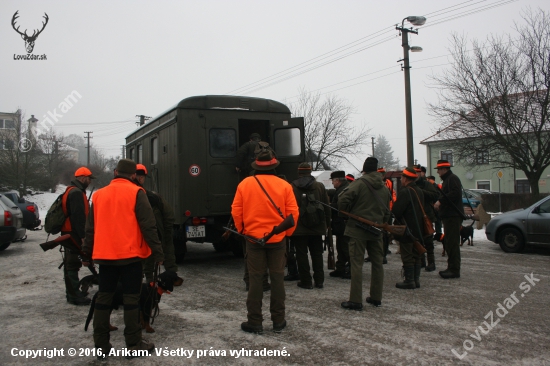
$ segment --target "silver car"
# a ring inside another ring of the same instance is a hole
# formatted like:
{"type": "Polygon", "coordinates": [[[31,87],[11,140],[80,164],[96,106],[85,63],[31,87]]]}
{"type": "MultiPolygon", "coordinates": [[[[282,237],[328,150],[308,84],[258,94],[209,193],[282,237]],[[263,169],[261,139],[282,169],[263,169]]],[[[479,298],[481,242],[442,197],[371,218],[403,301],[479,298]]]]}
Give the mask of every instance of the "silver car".
{"type": "Polygon", "coordinates": [[[550,244],[550,195],[527,208],[510,211],[497,216],[491,219],[486,228],[486,235],[489,240],[499,244],[503,251],[512,253],[516,252],[520,252],[524,249],[526,244],[550,244]]]}
{"type": "Polygon", "coordinates": [[[13,241],[22,241],[26,239],[26,229],[22,226],[23,222],[23,215],[21,210],[8,198],[0,193],[0,251],[6,249],[13,241]]]}

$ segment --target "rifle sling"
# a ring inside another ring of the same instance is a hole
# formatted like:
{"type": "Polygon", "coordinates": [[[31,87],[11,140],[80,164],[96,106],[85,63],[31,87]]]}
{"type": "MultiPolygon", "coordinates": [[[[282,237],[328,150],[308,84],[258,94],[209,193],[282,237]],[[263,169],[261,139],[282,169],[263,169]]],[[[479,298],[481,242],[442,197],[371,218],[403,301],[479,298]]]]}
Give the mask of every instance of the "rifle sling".
{"type": "Polygon", "coordinates": [[[254,178],[258,183],[261,188],[268,198],[279,214],[284,221],[285,218],[280,209],[276,205],[257,177],[255,175],[254,178]]]}

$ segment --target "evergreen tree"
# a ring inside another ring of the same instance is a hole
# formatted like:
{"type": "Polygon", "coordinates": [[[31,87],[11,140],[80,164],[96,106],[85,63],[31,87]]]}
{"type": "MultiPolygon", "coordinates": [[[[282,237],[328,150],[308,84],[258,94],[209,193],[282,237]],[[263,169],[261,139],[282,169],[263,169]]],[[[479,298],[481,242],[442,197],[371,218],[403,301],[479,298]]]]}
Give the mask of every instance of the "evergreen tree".
{"type": "Polygon", "coordinates": [[[399,159],[394,158],[393,151],[387,139],[382,135],[378,135],[375,145],[374,150],[374,156],[378,159],[378,163],[379,167],[384,167],[387,171],[392,170],[399,170],[399,159]]]}

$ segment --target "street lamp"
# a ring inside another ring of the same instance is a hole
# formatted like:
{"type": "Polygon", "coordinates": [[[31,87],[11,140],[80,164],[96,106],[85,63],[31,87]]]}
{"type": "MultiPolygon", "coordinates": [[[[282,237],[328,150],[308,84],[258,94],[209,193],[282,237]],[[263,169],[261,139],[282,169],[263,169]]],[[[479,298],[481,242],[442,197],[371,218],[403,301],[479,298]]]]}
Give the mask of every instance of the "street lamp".
{"type": "Polygon", "coordinates": [[[402,37],[402,45],[405,57],[397,62],[404,61],[404,66],[401,67],[404,71],[405,81],[406,115],[406,129],[407,151],[407,166],[413,166],[414,160],[413,132],[412,123],[411,90],[410,85],[410,74],[409,51],[414,52],[421,52],[423,48],[416,46],[410,47],[408,41],[408,33],[418,34],[418,31],[411,28],[404,28],[404,22],[407,21],[414,26],[420,26],[426,23],[426,18],[421,16],[410,16],[403,19],[400,27],[396,24],[396,28],[400,33],[402,37]]]}

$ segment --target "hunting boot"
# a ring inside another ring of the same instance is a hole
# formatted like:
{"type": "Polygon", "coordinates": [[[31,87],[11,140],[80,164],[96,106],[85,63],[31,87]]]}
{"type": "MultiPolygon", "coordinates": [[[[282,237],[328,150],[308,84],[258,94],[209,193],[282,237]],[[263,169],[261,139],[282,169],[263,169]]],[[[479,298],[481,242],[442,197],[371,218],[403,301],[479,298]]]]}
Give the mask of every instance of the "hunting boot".
{"type": "Polygon", "coordinates": [[[91,299],[81,292],[79,288],[80,284],[79,285],[78,271],[65,271],[65,280],[67,301],[72,304],[79,306],[86,305],[90,305],[91,299]]]}
{"type": "Polygon", "coordinates": [[[430,272],[435,271],[436,267],[435,262],[435,256],[433,252],[432,253],[428,253],[427,258],[428,264],[425,269],[426,272],[430,272]]]}
{"type": "Polygon", "coordinates": [[[421,265],[415,264],[414,269],[414,279],[416,288],[420,288],[420,283],[419,281],[421,269],[421,265]]]}
{"type": "Polygon", "coordinates": [[[396,283],[396,288],[403,289],[415,289],[416,285],[414,279],[414,273],[415,269],[414,266],[408,266],[404,267],[404,276],[405,278],[403,282],[396,283]]]}

